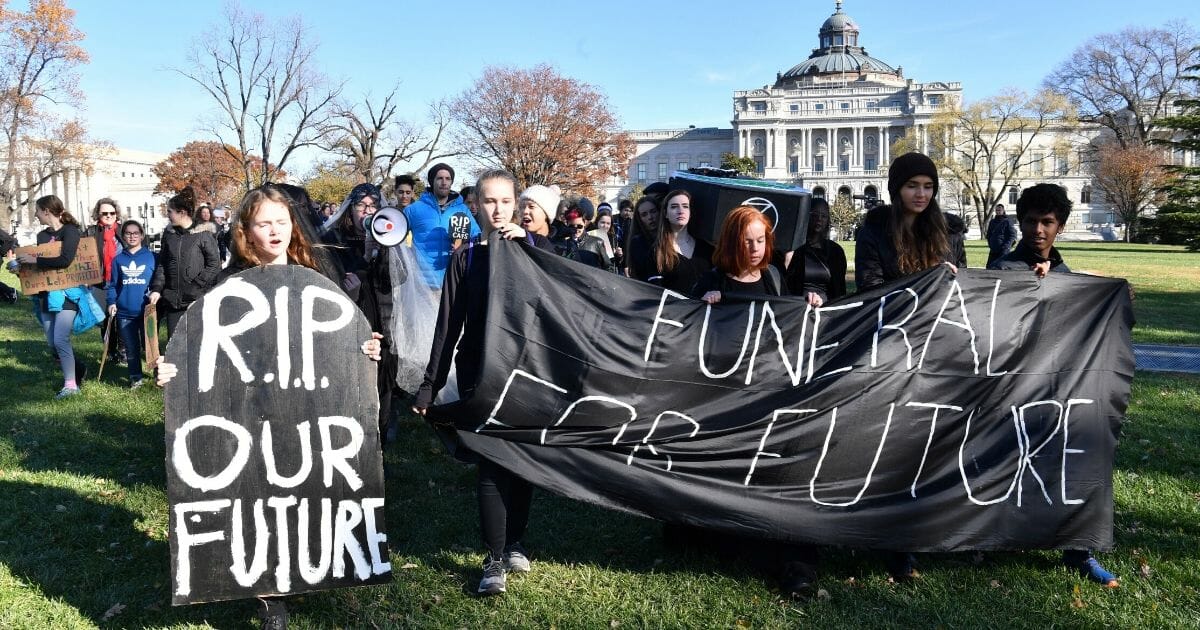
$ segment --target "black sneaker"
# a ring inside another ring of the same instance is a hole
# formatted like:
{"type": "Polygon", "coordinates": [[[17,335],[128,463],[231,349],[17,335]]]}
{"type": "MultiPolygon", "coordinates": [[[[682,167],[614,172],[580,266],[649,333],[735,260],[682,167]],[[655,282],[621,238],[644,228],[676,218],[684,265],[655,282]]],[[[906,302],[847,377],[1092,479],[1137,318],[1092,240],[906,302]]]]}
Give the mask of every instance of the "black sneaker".
{"type": "Polygon", "coordinates": [[[286,630],[288,627],[288,614],[284,602],[276,599],[268,599],[264,600],[260,600],[259,616],[261,621],[263,630],[286,630]]]}
{"type": "Polygon", "coordinates": [[[816,567],[806,562],[790,561],[784,564],[779,584],[782,596],[794,598],[806,598],[813,596],[816,577],[816,567]]]}
{"type": "Polygon", "coordinates": [[[506,592],[506,572],[504,566],[504,562],[500,559],[493,559],[490,554],[485,557],[483,568],[484,569],[483,576],[479,584],[477,592],[482,595],[496,595],[506,592]]]}

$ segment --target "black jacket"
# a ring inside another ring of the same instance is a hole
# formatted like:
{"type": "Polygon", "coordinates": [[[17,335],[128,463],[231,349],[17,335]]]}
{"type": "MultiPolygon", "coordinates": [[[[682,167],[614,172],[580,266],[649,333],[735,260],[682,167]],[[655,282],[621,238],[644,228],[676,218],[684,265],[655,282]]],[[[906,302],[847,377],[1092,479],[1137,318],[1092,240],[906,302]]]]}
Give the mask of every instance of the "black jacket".
{"type": "Polygon", "coordinates": [[[1006,216],[1002,217],[997,216],[992,218],[987,225],[986,233],[986,237],[989,249],[1002,255],[1009,252],[1012,248],[1017,239],[1017,230],[1010,220],[1006,216]]]}
{"type": "Polygon", "coordinates": [[[656,246],[644,247],[636,244],[644,239],[634,238],[631,247],[629,265],[634,278],[657,285],[684,295],[691,295],[702,274],[712,269],[713,246],[697,238],[692,258],[687,258],[681,255],[677,259],[675,268],[662,273],[658,272],[655,254],[656,246]]]}
{"type": "Polygon", "coordinates": [[[725,273],[713,268],[701,275],[694,288],[691,295],[698,299],[710,291],[718,291],[724,294],[728,293],[746,295],[764,295],[775,296],[788,295],[787,287],[783,280],[782,275],[773,263],[761,272],[761,292],[754,290],[749,290],[744,286],[735,286],[736,282],[725,273]]]}
{"type": "Polygon", "coordinates": [[[793,252],[791,263],[787,269],[786,280],[788,289],[791,295],[803,296],[810,291],[818,293],[824,301],[836,300],[847,294],[845,276],[847,269],[847,261],[843,247],[831,240],[823,240],[816,244],[806,244],[793,252]]]}
{"type": "Polygon", "coordinates": [[[164,232],[155,270],[150,286],[150,291],[160,293],[167,306],[173,309],[183,309],[199,298],[213,286],[221,269],[221,262],[215,237],[210,231],[193,231],[172,226],[164,232]]]}
{"type": "MultiPolygon", "coordinates": [[[[889,229],[889,215],[892,211],[891,206],[885,205],[876,207],[867,213],[856,239],[855,264],[856,290],[860,292],[873,288],[899,278],[903,275],[898,267],[899,259],[889,229]]],[[[943,256],[943,260],[962,268],[966,266],[964,239],[965,226],[961,219],[953,215],[944,213],[948,226],[947,238],[950,250],[943,256]]]]}
{"type": "MultiPolygon", "coordinates": [[[[452,359],[456,368],[457,382],[461,398],[465,399],[473,392],[479,372],[489,290],[489,254],[492,246],[481,246],[473,239],[455,250],[447,267],[429,360],[423,381],[416,395],[414,405],[419,408],[429,408],[447,380],[452,359]],[[455,357],[454,352],[456,348],[463,350],[455,357]]],[[[533,246],[554,254],[554,246],[542,235],[530,234],[529,239],[516,246],[533,246]]]]}
{"type": "Polygon", "coordinates": [[[614,271],[613,261],[608,257],[604,243],[599,238],[586,234],[578,239],[568,236],[552,241],[554,248],[559,255],[582,263],[586,265],[599,268],[608,271],[614,271]]]}
{"type": "Polygon", "coordinates": [[[1019,242],[1014,250],[988,264],[988,269],[999,270],[1017,270],[1028,271],[1036,264],[1050,261],[1050,271],[1056,272],[1071,272],[1058,251],[1052,247],[1047,258],[1042,257],[1022,242],[1019,242]]]}

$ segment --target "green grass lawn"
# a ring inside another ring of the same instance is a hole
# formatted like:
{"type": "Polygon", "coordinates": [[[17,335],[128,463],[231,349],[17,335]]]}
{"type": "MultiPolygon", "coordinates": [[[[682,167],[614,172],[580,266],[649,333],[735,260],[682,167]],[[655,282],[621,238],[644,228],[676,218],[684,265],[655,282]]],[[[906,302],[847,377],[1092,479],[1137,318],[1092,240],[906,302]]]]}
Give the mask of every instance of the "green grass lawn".
{"type": "MultiPolygon", "coordinates": [[[[1186,251],[1183,247],[1173,246],[1091,242],[1061,242],[1057,247],[1068,265],[1073,271],[1126,279],[1133,285],[1136,295],[1134,306],[1136,324],[1132,332],[1134,342],[1179,345],[1200,345],[1200,253],[1186,251]]],[[[984,267],[987,260],[988,250],[985,241],[972,240],[966,243],[969,267],[984,267]]],[[[852,284],[853,274],[854,242],[842,242],[851,268],[848,274],[852,284]]]]}
{"type": "MultiPolygon", "coordinates": [[[[654,627],[1096,627],[1194,628],[1200,615],[1200,378],[1139,373],[1119,449],[1115,478],[1116,548],[1100,558],[1124,580],[1120,590],[1103,590],[1060,567],[1054,552],[932,555],[922,558],[924,578],[912,585],[891,586],[877,556],[843,549],[825,550],[818,598],[804,602],[781,601],[771,582],[748,567],[699,553],[681,553],[663,545],[659,524],[538,492],[527,542],[534,558],[534,572],[511,579],[507,596],[484,600],[470,596],[479,578],[480,554],[472,468],[453,463],[427,427],[410,415],[403,416],[400,442],[389,449],[388,524],[395,580],[391,585],[326,592],[289,599],[294,625],[301,628],[654,627]]],[[[106,368],[104,383],[86,385],[83,395],[62,402],[51,398],[62,383],[24,302],[0,306],[0,578],[0,628],[140,627],[254,627],[254,608],[247,601],[170,607],[161,393],[156,388],[126,391],[123,367],[106,368]]],[[[76,339],[76,346],[95,368],[101,349],[95,331],[76,339]]]]}

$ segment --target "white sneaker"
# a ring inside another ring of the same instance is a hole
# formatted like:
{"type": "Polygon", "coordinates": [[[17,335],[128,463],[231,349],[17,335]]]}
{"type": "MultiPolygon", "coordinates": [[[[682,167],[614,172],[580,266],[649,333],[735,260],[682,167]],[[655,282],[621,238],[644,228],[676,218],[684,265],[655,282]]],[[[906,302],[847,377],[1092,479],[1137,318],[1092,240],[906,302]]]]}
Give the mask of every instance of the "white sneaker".
{"type": "Polygon", "coordinates": [[[528,573],[531,569],[531,565],[529,560],[523,547],[520,543],[513,543],[505,548],[503,554],[504,567],[508,572],[521,573],[528,573]]]}

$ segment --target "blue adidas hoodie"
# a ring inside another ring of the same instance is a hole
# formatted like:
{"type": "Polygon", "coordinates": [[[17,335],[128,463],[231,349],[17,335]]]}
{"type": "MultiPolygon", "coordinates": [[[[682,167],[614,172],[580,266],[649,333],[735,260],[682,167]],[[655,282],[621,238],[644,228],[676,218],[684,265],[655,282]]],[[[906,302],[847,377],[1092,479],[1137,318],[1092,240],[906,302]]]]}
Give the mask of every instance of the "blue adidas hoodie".
{"type": "Polygon", "coordinates": [[[133,318],[141,317],[148,292],[149,283],[155,268],[155,256],[148,248],[142,247],[135,253],[131,253],[127,250],[121,252],[113,259],[110,277],[111,279],[107,286],[107,305],[116,305],[118,317],[133,318]]]}

